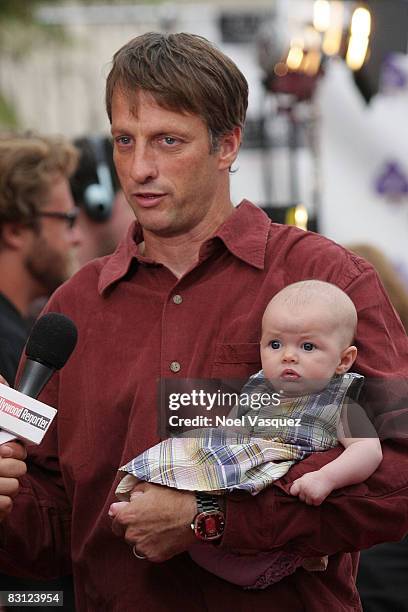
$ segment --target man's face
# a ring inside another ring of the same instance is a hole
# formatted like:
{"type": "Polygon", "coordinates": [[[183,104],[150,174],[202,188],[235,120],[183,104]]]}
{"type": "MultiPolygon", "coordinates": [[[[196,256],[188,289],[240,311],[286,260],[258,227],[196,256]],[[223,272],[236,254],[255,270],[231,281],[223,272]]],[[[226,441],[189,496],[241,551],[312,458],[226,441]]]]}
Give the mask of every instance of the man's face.
{"type": "MultiPolygon", "coordinates": [[[[76,226],[70,228],[68,221],[62,218],[38,217],[38,230],[34,230],[25,255],[25,265],[38,286],[38,296],[49,295],[75,272],[78,267],[76,256],[76,248],[81,240],[81,235],[76,226]]],[[[63,177],[57,177],[39,212],[56,212],[69,213],[75,208],[68,181],[63,177]]]]}
{"type": "Polygon", "coordinates": [[[264,316],[261,343],[261,358],[263,370],[266,378],[270,380],[276,390],[290,396],[296,396],[320,391],[326,386],[334,374],[346,371],[341,368],[342,355],[346,348],[343,338],[333,321],[324,308],[318,305],[297,307],[277,303],[270,304],[264,316]]]}
{"type": "Polygon", "coordinates": [[[118,89],[114,92],[112,108],[112,133],[114,140],[114,159],[119,178],[126,197],[145,232],[161,236],[190,235],[201,228],[217,227],[232,210],[228,188],[228,169],[235,159],[239,145],[240,131],[238,127],[233,135],[221,137],[218,151],[211,152],[207,126],[199,116],[171,111],[160,107],[149,93],[141,91],[137,95],[137,109],[130,98],[118,89]]]}

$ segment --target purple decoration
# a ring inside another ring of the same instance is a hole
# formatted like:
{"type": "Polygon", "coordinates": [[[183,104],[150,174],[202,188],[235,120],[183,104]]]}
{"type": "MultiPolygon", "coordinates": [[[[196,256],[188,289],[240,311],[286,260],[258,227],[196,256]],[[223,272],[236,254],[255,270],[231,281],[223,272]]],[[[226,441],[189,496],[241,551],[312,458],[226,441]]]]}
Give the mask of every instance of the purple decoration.
{"type": "Polygon", "coordinates": [[[408,178],[407,176],[397,161],[393,160],[392,161],[386,162],[384,167],[375,183],[375,188],[378,194],[387,196],[391,198],[399,198],[408,195],[408,178]]]}
{"type": "Polygon", "coordinates": [[[401,66],[401,62],[398,63],[398,56],[395,54],[389,54],[383,62],[381,68],[381,90],[386,91],[391,91],[399,89],[404,89],[407,85],[407,75],[401,66]]]}

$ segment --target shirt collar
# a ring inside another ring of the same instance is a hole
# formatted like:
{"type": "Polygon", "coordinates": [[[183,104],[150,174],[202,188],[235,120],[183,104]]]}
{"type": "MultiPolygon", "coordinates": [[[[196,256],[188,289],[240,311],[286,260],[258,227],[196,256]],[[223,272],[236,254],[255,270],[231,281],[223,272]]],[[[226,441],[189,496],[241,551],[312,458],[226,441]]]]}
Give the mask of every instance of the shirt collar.
{"type": "Polygon", "coordinates": [[[235,211],[219,228],[214,236],[222,240],[228,250],[239,259],[259,269],[263,269],[265,264],[265,257],[267,241],[271,225],[271,221],[263,210],[244,199],[237,207],[235,211]]]}
{"type": "MultiPolygon", "coordinates": [[[[258,269],[263,269],[265,264],[265,256],[267,240],[270,228],[270,221],[266,214],[258,207],[244,199],[236,208],[234,212],[218,229],[214,236],[205,242],[203,246],[212,244],[215,239],[221,240],[227,249],[236,257],[258,269]]],[[[133,260],[153,264],[154,262],[141,254],[138,246],[143,240],[143,232],[141,226],[135,221],[130,227],[125,238],[121,242],[115,252],[107,258],[103,265],[99,280],[98,288],[100,295],[110,286],[125,276],[129,270],[133,260]]]]}

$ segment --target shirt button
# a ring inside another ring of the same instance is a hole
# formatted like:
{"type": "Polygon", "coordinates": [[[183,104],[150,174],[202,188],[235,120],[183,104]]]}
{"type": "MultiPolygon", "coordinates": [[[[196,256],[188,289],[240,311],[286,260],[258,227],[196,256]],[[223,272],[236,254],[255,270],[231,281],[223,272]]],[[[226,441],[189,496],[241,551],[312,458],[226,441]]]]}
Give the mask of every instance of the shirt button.
{"type": "Polygon", "coordinates": [[[181,304],[183,300],[182,296],[178,294],[175,294],[172,299],[175,304],[181,304]]]}
{"type": "Polygon", "coordinates": [[[181,368],[180,362],[174,361],[170,363],[170,370],[175,373],[179,372],[181,368]]]}

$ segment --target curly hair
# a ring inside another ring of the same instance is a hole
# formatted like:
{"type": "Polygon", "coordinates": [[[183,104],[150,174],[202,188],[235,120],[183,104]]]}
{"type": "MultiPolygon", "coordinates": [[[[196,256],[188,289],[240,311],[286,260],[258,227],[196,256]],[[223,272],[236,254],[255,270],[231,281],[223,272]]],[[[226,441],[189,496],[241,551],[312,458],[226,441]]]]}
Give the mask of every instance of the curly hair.
{"type": "Polygon", "coordinates": [[[49,190],[58,176],[69,178],[75,170],[78,162],[78,152],[75,147],[62,137],[47,137],[36,135],[0,135],[0,226],[6,222],[32,223],[37,213],[42,207],[42,203],[47,196],[49,190]]]}
{"type": "Polygon", "coordinates": [[[149,32],[133,39],[116,52],[106,85],[106,109],[110,122],[112,118],[112,99],[114,91],[117,87],[135,98],[135,106],[137,111],[137,93],[141,90],[150,92],[160,106],[169,110],[198,114],[204,121],[208,127],[212,149],[216,150],[219,137],[230,132],[236,127],[243,127],[248,103],[248,84],[244,76],[233,61],[203,37],[187,33],[165,33],[149,32]]]}

